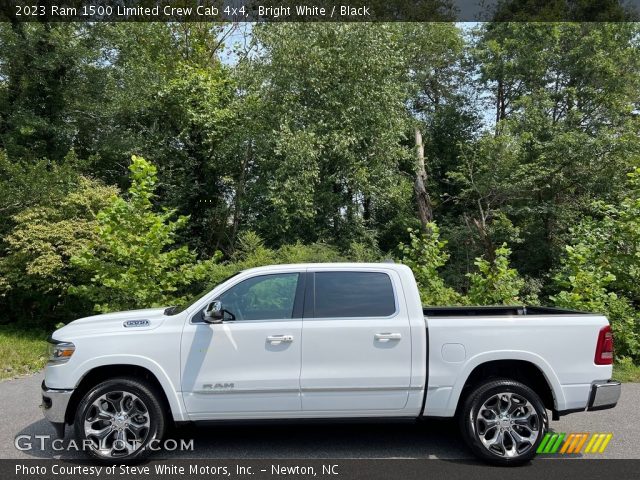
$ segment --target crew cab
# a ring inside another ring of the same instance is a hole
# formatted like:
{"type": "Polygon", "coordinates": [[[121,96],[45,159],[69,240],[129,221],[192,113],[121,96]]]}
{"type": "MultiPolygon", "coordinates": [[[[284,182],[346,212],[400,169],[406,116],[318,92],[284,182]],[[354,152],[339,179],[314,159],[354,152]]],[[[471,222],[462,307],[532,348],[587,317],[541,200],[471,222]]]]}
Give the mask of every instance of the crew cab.
{"type": "Polygon", "coordinates": [[[465,440],[478,457],[497,464],[519,464],[532,458],[548,427],[548,410],[554,420],[567,413],[615,407],[621,393],[621,383],[612,380],[613,342],[608,320],[602,315],[550,308],[522,306],[468,307],[423,307],[412,271],[406,266],[392,263],[282,264],[241,271],[188,305],[104,314],[75,320],[52,334],[51,353],[42,388],[44,415],[64,434],[65,425],[73,425],[77,441],[89,446],[87,453],[102,460],[121,462],[140,458],[148,452],[150,443],[160,441],[168,424],[217,420],[393,418],[457,417],[465,440]]]}

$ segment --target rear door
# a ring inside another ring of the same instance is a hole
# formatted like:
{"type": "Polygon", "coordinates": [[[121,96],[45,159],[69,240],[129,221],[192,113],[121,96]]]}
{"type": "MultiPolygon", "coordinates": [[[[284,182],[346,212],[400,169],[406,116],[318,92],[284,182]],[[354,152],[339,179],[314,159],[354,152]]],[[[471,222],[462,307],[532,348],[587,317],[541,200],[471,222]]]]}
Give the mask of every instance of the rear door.
{"type": "Polygon", "coordinates": [[[318,268],[308,272],[302,340],[302,367],[300,381],[303,411],[325,412],[330,415],[339,412],[357,411],[362,414],[403,409],[407,402],[410,384],[411,366],[411,344],[409,320],[398,274],[393,270],[362,268],[339,270],[318,268]]]}

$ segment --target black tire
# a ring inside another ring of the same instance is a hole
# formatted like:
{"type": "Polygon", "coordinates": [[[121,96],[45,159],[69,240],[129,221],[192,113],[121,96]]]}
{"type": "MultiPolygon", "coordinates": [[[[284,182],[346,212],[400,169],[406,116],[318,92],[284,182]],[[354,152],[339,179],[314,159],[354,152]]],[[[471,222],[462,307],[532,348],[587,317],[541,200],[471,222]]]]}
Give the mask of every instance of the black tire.
{"type": "Polygon", "coordinates": [[[79,446],[91,443],[90,447],[82,447],[84,451],[94,458],[106,463],[127,463],[140,460],[148,455],[151,442],[154,449],[158,447],[165,431],[165,412],[159,392],[152,386],[136,378],[117,378],[104,381],[89,390],[79,404],[74,421],[75,438],[79,446]],[[101,444],[98,436],[88,435],[85,429],[85,420],[94,431],[110,431],[103,439],[103,449],[96,448],[101,444]],[[119,398],[121,409],[117,409],[119,398]],[[106,452],[111,445],[111,453],[106,452]]]}
{"type": "Polygon", "coordinates": [[[519,382],[507,379],[495,379],[474,389],[465,399],[458,419],[463,437],[474,454],[481,459],[494,465],[509,466],[520,465],[529,461],[535,456],[536,451],[548,428],[548,420],[545,407],[539,396],[530,388],[519,382]],[[512,416],[506,412],[515,407],[512,416]],[[528,411],[532,414],[527,418],[524,412],[528,411]]]}

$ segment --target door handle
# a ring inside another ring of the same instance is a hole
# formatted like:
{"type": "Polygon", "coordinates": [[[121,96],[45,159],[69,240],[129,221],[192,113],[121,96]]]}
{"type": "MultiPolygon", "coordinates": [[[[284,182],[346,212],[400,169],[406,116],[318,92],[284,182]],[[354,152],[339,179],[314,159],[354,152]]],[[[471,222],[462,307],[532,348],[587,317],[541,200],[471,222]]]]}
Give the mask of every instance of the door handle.
{"type": "Polygon", "coordinates": [[[378,333],[374,336],[376,341],[383,342],[388,342],[394,340],[400,340],[403,336],[399,333],[378,333]]]}
{"type": "Polygon", "coordinates": [[[271,336],[267,336],[267,342],[271,343],[272,344],[289,343],[293,342],[293,336],[291,335],[269,335],[271,336]]]}

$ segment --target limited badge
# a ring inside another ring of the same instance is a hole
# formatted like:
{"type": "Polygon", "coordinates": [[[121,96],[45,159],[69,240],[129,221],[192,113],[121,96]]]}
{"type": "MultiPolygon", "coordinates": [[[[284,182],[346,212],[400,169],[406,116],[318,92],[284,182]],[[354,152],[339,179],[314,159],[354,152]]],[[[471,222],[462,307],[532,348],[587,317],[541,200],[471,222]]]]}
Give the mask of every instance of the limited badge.
{"type": "Polygon", "coordinates": [[[150,324],[149,320],[128,320],[123,323],[124,328],[125,327],[145,327],[150,325],[150,324]]]}

